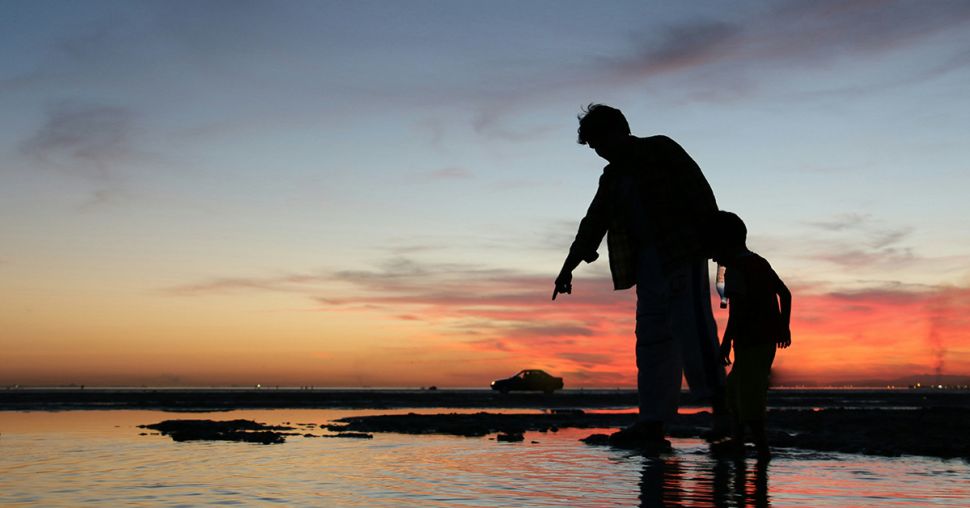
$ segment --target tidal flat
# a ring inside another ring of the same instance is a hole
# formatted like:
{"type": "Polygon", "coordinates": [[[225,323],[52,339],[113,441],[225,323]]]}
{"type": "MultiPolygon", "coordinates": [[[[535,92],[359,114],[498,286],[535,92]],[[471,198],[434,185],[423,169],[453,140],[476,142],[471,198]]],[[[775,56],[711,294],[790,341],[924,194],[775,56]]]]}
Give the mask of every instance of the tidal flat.
{"type": "Polygon", "coordinates": [[[672,431],[673,452],[658,457],[580,442],[591,434],[608,433],[632,421],[636,394],[630,391],[560,392],[550,396],[517,393],[506,397],[483,390],[404,391],[321,390],[308,399],[299,399],[300,390],[250,390],[234,399],[254,407],[236,407],[221,395],[232,390],[86,390],[82,398],[71,392],[14,390],[0,394],[0,506],[145,504],[155,506],[222,504],[276,504],[346,506],[764,506],[965,506],[970,496],[970,463],[966,460],[967,393],[918,391],[838,390],[772,392],[770,399],[775,456],[770,463],[714,457],[698,433],[707,427],[706,408],[688,399],[672,431]],[[221,422],[250,421],[242,426],[254,432],[280,432],[282,440],[242,442],[201,439],[175,440],[171,434],[143,426],[183,420],[221,422]],[[357,433],[356,439],[320,439],[343,433],[357,433]],[[448,405],[431,405],[441,400],[458,401],[448,405]]]}

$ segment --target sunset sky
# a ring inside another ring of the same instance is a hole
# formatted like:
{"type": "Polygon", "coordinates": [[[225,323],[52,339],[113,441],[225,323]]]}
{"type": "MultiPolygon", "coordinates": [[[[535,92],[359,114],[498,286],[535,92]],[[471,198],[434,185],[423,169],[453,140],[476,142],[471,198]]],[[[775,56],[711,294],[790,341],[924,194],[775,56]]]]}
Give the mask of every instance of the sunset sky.
{"type": "MultiPolygon", "coordinates": [[[[841,383],[940,374],[970,376],[970,1],[726,2],[170,1],[0,1],[0,385],[148,385],[483,386],[524,368],[541,368],[565,377],[567,387],[634,386],[634,293],[611,291],[604,241],[600,261],[577,269],[573,294],[549,301],[556,275],[606,162],[576,142],[576,116],[587,102],[602,102],[624,110],[636,135],[667,134],[683,145],[704,170],[722,208],[736,212],[748,223],[750,248],[767,258],[794,292],[793,347],[777,356],[778,383],[841,383]]],[[[722,329],[727,312],[714,309],[722,329]]]]}

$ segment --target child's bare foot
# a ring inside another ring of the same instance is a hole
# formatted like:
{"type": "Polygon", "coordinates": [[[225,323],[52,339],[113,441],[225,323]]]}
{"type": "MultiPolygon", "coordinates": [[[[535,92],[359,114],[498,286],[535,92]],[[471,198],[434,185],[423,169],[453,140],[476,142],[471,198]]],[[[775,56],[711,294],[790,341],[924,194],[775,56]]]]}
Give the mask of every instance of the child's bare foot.
{"type": "Polygon", "coordinates": [[[710,443],[710,451],[716,456],[726,456],[735,457],[744,455],[744,442],[732,437],[730,437],[710,443]]]}
{"type": "Polygon", "coordinates": [[[770,449],[765,443],[764,445],[760,445],[756,447],[757,453],[757,461],[765,463],[771,460],[772,456],[770,449]]]}

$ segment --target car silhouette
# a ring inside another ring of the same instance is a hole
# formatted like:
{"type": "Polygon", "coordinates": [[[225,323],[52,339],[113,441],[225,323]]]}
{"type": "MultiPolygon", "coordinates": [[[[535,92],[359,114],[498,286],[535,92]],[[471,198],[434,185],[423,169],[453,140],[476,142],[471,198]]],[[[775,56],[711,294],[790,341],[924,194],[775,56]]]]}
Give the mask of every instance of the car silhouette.
{"type": "Polygon", "coordinates": [[[562,389],[564,385],[562,377],[554,377],[541,370],[533,369],[526,369],[509,378],[497,380],[491,383],[491,389],[496,390],[504,394],[514,390],[523,391],[542,391],[549,395],[555,390],[562,389]]]}

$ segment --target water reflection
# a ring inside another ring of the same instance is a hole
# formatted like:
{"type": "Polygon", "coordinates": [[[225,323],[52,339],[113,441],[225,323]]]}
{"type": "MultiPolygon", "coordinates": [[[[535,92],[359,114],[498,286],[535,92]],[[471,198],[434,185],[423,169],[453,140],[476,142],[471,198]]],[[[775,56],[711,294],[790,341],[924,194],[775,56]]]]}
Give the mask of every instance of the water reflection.
{"type": "MultiPolygon", "coordinates": [[[[143,435],[137,425],[180,416],[156,411],[82,411],[17,413],[0,411],[0,505],[76,506],[233,504],[247,506],[276,501],[285,505],[383,508],[475,506],[513,507],[612,506],[890,506],[897,507],[956,506],[965,508],[970,497],[970,463],[913,456],[894,458],[780,449],[770,464],[715,459],[702,439],[673,439],[674,453],[657,458],[580,443],[579,438],[613,429],[561,429],[557,432],[529,432],[522,443],[498,443],[493,436],[478,438],[432,435],[381,434],[370,440],[340,440],[290,436],[285,444],[270,446],[215,442],[176,443],[164,436],[143,435]]],[[[321,424],[336,418],[364,413],[359,410],[251,410],[216,414],[191,414],[190,418],[251,419],[272,424],[307,422],[321,424]]]]}
{"type": "Polygon", "coordinates": [[[695,462],[692,469],[679,455],[644,457],[641,473],[639,499],[641,508],[693,506],[703,505],[741,507],[770,507],[768,492],[768,463],[764,461],[748,461],[744,459],[717,459],[695,462]]]}

